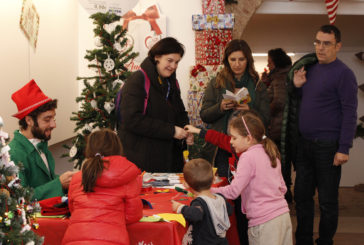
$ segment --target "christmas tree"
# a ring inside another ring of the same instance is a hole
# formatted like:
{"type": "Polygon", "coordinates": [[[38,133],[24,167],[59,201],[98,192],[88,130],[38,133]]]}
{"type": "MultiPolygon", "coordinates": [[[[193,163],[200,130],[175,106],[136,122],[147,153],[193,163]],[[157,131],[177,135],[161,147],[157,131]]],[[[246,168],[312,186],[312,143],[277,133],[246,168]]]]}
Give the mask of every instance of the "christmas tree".
{"type": "MultiPolygon", "coordinates": [[[[10,147],[7,144],[8,134],[2,131],[3,122],[0,116],[0,225],[1,229],[0,234],[0,244],[24,244],[28,245],[43,244],[43,239],[35,234],[31,229],[31,221],[34,217],[34,213],[40,211],[39,204],[30,202],[30,199],[33,193],[31,189],[22,187],[20,183],[20,180],[17,176],[19,169],[10,159],[9,154],[10,147]]],[[[33,219],[33,226],[35,229],[39,226],[33,219]]]]}
{"type": "Polygon", "coordinates": [[[131,74],[127,66],[138,54],[132,51],[133,47],[126,35],[126,30],[122,28],[119,21],[121,17],[113,13],[97,13],[90,16],[96,26],[94,30],[95,36],[95,44],[98,48],[86,51],[87,53],[85,57],[90,63],[88,67],[96,71],[95,76],[89,77],[79,77],[78,80],[83,80],[84,84],[84,88],[80,96],[76,98],[76,102],[80,102],[81,106],[80,111],[72,113],[71,120],[76,121],[75,131],[77,135],[73,142],[73,147],[64,146],[70,150],[68,155],[75,168],[80,168],[84,158],[84,153],[86,138],[94,129],[101,128],[108,128],[115,129],[117,122],[114,110],[115,106],[114,99],[117,93],[124,83],[123,81],[131,74]]]}

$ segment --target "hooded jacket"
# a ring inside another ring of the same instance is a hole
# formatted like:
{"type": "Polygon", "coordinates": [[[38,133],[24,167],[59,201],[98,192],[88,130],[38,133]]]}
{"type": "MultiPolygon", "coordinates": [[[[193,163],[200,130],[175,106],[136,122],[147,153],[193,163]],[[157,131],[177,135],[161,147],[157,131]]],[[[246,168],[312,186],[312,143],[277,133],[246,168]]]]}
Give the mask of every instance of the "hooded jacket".
{"type": "Polygon", "coordinates": [[[163,79],[160,84],[158,77],[158,73],[155,65],[149,57],[142,62],[141,67],[146,73],[150,81],[149,97],[148,99],[145,113],[143,113],[144,109],[144,100],[146,93],[144,86],[145,82],[143,73],[139,71],[134,72],[127,80],[122,90],[120,106],[121,117],[122,119],[118,133],[123,145],[124,152],[127,158],[143,170],[150,172],[182,172],[183,165],[182,144],[181,140],[174,139],[175,126],[184,127],[189,121],[181,96],[180,91],[177,85],[175,72],[167,79],[163,79]]]}
{"type": "Polygon", "coordinates": [[[142,183],[139,169],[124,157],[118,156],[110,156],[103,159],[110,162],[106,162],[104,170],[97,180],[94,188],[94,192],[84,193],[82,185],[82,171],[76,173],[73,177],[69,187],[69,208],[71,212],[70,222],[63,239],[62,244],[66,244],[70,245],[77,244],[92,244],[96,245],[105,244],[130,244],[128,233],[125,225],[139,221],[142,216],[142,203],[139,197],[142,183]]]}

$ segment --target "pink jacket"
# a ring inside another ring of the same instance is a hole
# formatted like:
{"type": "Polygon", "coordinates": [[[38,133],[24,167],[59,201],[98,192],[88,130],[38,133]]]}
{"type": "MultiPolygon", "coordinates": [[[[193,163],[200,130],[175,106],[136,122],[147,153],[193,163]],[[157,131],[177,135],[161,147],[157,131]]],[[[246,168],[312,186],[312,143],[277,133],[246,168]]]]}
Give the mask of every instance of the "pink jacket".
{"type": "Polygon", "coordinates": [[[71,213],[70,222],[63,239],[62,244],[101,244],[116,244],[125,245],[130,244],[128,233],[126,228],[126,224],[139,221],[142,216],[142,203],[139,197],[141,189],[142,182],[139,169],[124,157],[118,156],[110,156],[103,159],[109,160],[109,164],[105,163],[106,167],[98,179],[94,188],[94,192],[85,193],[81,185],[82,181],[82,176],[81,171],[74,175],[69,187],[69,206],[71,213]]]}
{"type": "Polygon", "coordinates": [[[236,199],[240,194],[242,200],[241,202],[242,212],[246,214],[249,221],[249,227],[251,227],[262,224],[276,217],[289,211],[288,205],[284,197],[287,189],[281,173],[281,165],[279,160],[276,168],[272,168],[269,158],[261,144],[257,144],[252,146],[240,156],[235,176],[230,185],[218,188],[212,188],[213,193],[220,193],[229,199],[236,199]]]}

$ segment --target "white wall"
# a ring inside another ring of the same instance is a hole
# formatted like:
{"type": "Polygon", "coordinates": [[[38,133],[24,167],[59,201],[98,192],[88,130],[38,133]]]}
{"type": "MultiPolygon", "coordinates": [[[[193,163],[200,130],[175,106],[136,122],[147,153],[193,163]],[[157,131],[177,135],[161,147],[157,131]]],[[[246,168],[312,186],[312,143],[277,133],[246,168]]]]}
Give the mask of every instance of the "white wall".
{"type": "Polygon", "coordinates": [[[72,136],[73,134],[74,123],[69,120],[72,112],[78,108],[74,99],[78,93],[78,88],[76,81],[78,63],[77,56],[78,47],[77,38],[77,2],[73,0],[32,0],[40,17],[40,23],[38,37],[38,41],[36,50],[30,47],[26,38],[19,26],[22,4],[22,0],[0,0],[0,21],[1,41],[0,50],[1,58],[0,63],[2,78],[1,76],[0,103],[0,114],[3,118],[5,122],[5,126],[4,130],[12,134],[13,131],[18,128],[18,120],[10,116],[18,111],[15,104],[11,99],[11,94],[23,86],[33,78],[47,96],[58,99],[57,120],[57,129],[53,132],[50,144],[56,143],[72,136]]]}

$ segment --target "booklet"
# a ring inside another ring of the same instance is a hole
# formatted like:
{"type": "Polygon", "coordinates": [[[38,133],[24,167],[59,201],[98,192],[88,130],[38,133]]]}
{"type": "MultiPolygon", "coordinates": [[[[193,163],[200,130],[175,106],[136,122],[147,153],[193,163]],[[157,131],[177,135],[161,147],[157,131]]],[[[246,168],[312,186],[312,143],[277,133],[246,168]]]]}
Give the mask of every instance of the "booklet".
{"type": "Polygon", "coordinates": [[[247,88],[245,87],[243,87],[235,94],[228,90],[226,90],[226,93],[222,95],[224,99],[234,100],[239,104],[245,104],[250,102],[251,101],[251,97],[250,96],[247,88]]]}

